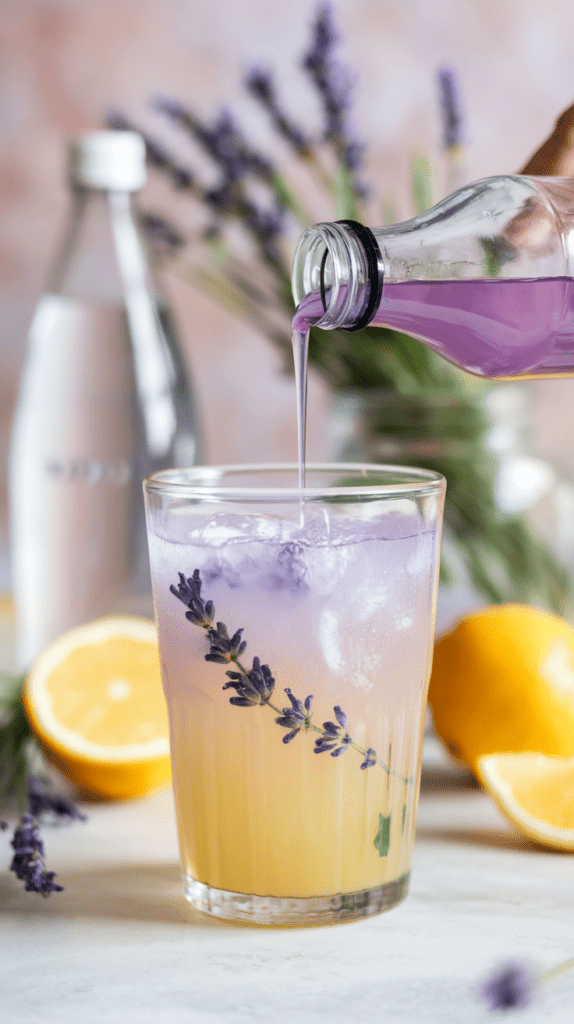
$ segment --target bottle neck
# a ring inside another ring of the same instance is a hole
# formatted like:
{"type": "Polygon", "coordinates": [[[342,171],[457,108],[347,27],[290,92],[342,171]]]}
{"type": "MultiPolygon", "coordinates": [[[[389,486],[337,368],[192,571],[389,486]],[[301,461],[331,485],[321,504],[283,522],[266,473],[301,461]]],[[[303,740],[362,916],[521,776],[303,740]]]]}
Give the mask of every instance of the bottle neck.
{"type": "Polygon", "coordinates": [[[383,274],[381,253],[373,232],[354,220],[319,224],[306,230],[299,241],[294,257],[292,283],[294,297],[301,313],[309,322],[324,329],[343,328],[347,330],[358,330],[370,323],[380,303],[383,274]]]}
{"type": "Polygon", "coordinates": [[[130,192],[124,191],[110,191],[76,188],[72,188],[69,214],[62,239],[48,279],[48,288],[51,293],[82,301],[111,304],[124,303],[127,290],[143,286],[155,296],[157,291],[155,283],[151,278],[147,255],[133,215],[130,192]]]}

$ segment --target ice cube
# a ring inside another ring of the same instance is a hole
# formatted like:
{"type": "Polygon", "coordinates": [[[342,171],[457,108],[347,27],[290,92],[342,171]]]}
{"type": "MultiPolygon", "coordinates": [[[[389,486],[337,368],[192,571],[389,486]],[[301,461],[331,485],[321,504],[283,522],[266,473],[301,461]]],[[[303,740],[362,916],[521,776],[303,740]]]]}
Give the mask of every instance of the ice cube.
{"type": "Polygon", "coordinates": [[[244,544],[254,540],[270,543],[279,541],[282,533],[282,525],[280,520],[274,517],[257,515],[239,515],[231,513],[217,513],[209,518],[199,530],[194,531],[190,539],[194,543],[214,548],[219,548],[227,545],[239,543],[244,544]]]}

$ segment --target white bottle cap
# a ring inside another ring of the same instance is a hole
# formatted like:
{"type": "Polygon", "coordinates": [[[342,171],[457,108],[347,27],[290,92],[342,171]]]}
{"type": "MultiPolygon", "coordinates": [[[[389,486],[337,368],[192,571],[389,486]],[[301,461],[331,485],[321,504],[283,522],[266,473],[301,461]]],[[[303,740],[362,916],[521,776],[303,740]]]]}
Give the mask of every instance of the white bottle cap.
{"type": "Polygon", "coordinates": [[[71,140],[69,148],[69,173],[72,186],[102,190],[133,191],[140,189],[146,182],[145,143],[141,135],[131,131],[94,131],[80,134],[71,140]]]}

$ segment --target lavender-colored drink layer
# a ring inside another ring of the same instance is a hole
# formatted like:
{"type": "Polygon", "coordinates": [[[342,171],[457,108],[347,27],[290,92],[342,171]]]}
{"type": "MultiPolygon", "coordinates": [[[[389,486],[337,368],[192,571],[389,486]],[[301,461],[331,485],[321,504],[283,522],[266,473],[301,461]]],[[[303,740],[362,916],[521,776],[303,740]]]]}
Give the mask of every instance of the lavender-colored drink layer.
{"type": "MultiPolygon", "coordinates": [[[[443,357],[469,371],[488,378],[574,374],[574,281],[568,277],[535,279],[482,279],[385,281],[380,305],[371,324],[399,329],[418,338],[443,357]]],[[[312,322],[324,312],[318,293],[307,297],[298,310],[294,325],[301,326],[303,321],[312,322]]]]}

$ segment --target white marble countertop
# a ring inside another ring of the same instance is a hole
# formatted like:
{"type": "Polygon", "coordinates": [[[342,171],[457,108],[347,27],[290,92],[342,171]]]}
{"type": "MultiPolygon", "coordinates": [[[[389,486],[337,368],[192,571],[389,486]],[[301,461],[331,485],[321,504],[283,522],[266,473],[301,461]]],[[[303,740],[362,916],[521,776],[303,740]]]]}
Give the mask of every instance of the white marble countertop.
{"type": "MultiPolygon", "coordinates": [[[[171,792],[166,791],[139,802],[88,805],[89,821],[44,831],[47,867],[56,870],[66,890],[47,899],[26,892],[11,873],[0,871],[0,1021],[4,1024],[204,1024],[250,1024],[256,1022],[339,1024],[424,1024],[467,1024],[501,1018],[485,1010],[476,997],[477,984],[499,961],[522,957],[545,970],[574,954],[574,857],[538,849],[512,832],[488,797],[441,765],[431,752],[424,775],[410,894],[399,908],[367,920],[328,927],[277,930],[228,925],[193,912],[182,897],[171,792]]],[[[546,987],[537,1003],[512,1017],[527,1022],[574,1022],[574,976],[566,975],[546,987]]],[[[0,866],[10,861],[9,833],[0,833],[0,866]]]]}

